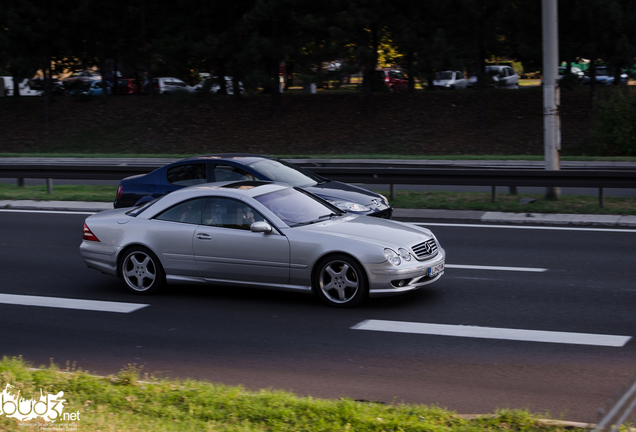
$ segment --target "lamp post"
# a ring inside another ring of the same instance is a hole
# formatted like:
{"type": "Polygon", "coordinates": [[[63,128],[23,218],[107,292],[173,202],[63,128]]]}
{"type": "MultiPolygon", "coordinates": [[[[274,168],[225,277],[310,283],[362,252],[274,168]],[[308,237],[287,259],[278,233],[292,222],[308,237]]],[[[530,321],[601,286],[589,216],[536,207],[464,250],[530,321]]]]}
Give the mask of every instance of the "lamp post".
{"type": "MultiPolygon", "coordinates": [[[[560,128],[560,116],[559,112],[560,98],[558,78],[558,27],[557,0],[542,0],[543,82],[543,92],[544,142],[545,170],[560,170],[561,133],[560,128]]],[[[546,200],[559,200],[561,193],[560,187],[547,187],[546,192],[546,200]]]]}

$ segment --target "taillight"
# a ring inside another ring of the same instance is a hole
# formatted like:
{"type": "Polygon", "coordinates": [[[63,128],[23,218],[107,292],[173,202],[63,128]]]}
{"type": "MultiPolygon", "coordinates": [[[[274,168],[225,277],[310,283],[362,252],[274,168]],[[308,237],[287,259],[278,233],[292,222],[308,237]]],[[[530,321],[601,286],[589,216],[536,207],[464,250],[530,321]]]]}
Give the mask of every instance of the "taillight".
{"type": "Polygon", "coordinates": [[[99,241],[96,236],[92,233],[88,226],[84,222],[83,229],[83,237],[81,237],[85,240],[92,241],[100,242],[99,241]]]}
{"type": "Polygon", "coordinates": [[[122,196],[124,192],[123,186],[119,185],[117,190],[116,199],[120,199],[122,196]]]}

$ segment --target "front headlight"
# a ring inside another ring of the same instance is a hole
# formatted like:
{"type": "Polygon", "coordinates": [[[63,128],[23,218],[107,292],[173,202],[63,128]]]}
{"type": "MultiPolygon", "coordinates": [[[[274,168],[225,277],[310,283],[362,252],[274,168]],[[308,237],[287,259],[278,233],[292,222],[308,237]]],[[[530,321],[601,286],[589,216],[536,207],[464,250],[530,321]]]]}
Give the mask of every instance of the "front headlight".
{"type": "Polygon", "coordinates": [[[378,194],[382,199],[384,203],[386,206],[390,206],[388,199],[383,195],[382,194],[378,194]]]}
{"type": "Polygon", "coordinates": [[[394,251],[391,249],[388,248],[384,249],[384,254],[387,260],[388,261],[392,264],[396,266],[398,266],[401,264],[401,260],[400,255],[399,255],[394,251]]]}
{"type": "Polygon", "coordinates": [[[366,212],[370,211],[370,208],[364,205],[357,203],[341,201],[328,200],[331,204],[335,206],[344,211],[361,212],[366,212]]]}
{"type": "Polygon", "coordinates": [[[398,251],[400,258],[406,262],[410,262],[411,258],[411,256],[410,252],[403,248],[400,248],[398,251]]]}

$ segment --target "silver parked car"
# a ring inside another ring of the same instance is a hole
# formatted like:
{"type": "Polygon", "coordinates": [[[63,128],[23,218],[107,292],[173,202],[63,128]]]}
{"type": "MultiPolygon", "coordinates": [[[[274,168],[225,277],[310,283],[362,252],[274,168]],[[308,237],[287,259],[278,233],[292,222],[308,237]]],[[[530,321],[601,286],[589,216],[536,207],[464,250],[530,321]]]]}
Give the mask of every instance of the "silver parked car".
{"type": "MultiPolygon", "coordinates": [[[[485,67],[486,79],[486,85],[502,88],[514,89],[518,89],[519,85],[519,77],[516,71],[511,66],[497,65],[488,65],[485,67]]],[[[469,78],[468,85],[472,87],[476,86],[478,80],[477,73],[469,78]]]]}
{"type": "Polygon", "coordinates": [[[468,85],[468,82],[464,75],[461,71],[439,71],[434,75],[433,85],[440,88],[445,89],[466,89],[468,85]]]}
{"type": "Polygon", "coordinates": [[[413,290],[436,281],[444,272],[445,252],[431,231],[399,222],[345,212],[305,190],[280,183],[256,181],[210,183],[181,189],[139,207],[109,210],[89,216],[85,221],[80,252],[88,267],[122,278],[127,289],[133,293],[148,294],[156,291],[165,283],[207,283],[225,286],[247,286],[314,293],[331,306],[344,307],[357,305],[367,297],[389,296],[413,290]]]}

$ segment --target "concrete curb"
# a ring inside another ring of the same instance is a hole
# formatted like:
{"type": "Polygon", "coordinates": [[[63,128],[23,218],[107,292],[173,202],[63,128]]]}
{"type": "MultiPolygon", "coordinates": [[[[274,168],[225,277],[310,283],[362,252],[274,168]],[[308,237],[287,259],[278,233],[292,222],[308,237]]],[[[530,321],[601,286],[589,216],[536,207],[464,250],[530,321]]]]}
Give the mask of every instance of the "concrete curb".
{"type": "MultiPolygon", "coordinates": [[[[406,209],[396,208],[393,215],[396,220],[408,222],[489,223],[523,225],[578,226],[612,227],[623,228],[636,228],[636,216],[610,215],[564,214],[518,213],[492,212],[465,210],[419,209],[406,209]]],[[[51,201],[19,200],[20,201],[2,200],[0,204],[0,209],[19,210],[66,211],[75,212],[97,212],[112,209],[113,205],[109,202],[51,201]]]]}

